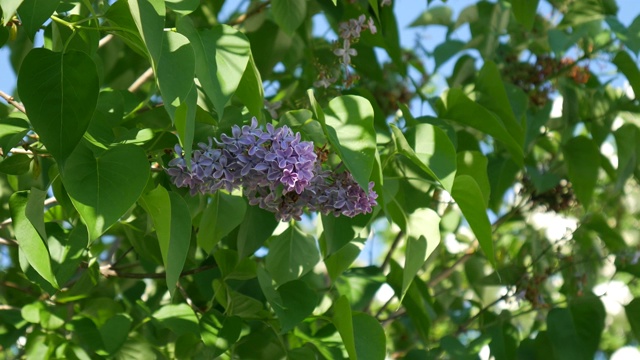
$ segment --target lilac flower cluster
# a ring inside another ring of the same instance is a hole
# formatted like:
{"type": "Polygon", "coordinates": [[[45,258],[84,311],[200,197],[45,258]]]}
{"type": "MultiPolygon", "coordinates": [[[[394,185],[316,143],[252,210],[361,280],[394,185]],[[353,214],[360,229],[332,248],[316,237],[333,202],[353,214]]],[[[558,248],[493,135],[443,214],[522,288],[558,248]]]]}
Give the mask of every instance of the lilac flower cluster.
{"type": "Polygon", "coordinates": [[[372,211],[372,207],[377,205],[377,195],[373,190],[373,181],[369,185],[368,194],[358,185],[348,171],[337,173],[323,169],[317,158],[312,142],[301,141],[300,133],[294,133],[286,126],[275,128],[269,123],[264,131],[259,128],[257,121],[254,117],[250,126],[233,126],[230,136],[222,134],[220,140],[210,138],[208,144],[200,143],[199,148],[193,151],[190,168],[186,163],[179,145],[174,148],[178,157],[169,162],[167,172],[176,186],[190,188],[191,195],[213,193],[221,188],[231,191],[242,187],[251,205],[257,205],[276,214],[277,219],[283,221],[300,218],[304,210],[317,211],[324,214],[345,215],[351,217],[372,211]]]}

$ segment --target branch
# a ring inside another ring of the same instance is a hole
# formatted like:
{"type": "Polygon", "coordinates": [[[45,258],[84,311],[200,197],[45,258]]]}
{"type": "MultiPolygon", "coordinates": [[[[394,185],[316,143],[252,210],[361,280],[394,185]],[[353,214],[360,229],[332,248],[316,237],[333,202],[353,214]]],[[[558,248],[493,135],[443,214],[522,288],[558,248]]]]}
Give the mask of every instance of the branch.
{"type": "Polygon", "coordinates": [[[1,97],[6,100],[9,104],[13,105],[15,108],[21,112],[26,114],[26,111],[23,105],[16,101],[15,100],[13,96],[11,96],[4,92],[0,90],[0,97],[1,97]]]}
{"type": "MultiPolygon", "coordinates": [[[[57,203],[57,201],[55,197],[50,197],[50,198],[44,200],[44,206],[47,206],[52,204],[57,203]]],[[[1,229],[11,224],[12,224],[12,218],[9,218],[0,223],[0,229],[1,229]]]]}
{"type": "Polygon", "coordinates": [[[108,34],[99,40],[99,44],[98,47],[100,48],[107,44],[107,43],[113,39],[114,35],[112,34],[108,34]]]}
{"type": "MultiPolygon", "coordinates": [[[[100,272],[105,278],[115,277],[133,279],[162,279],[166,277],[166,272],[154,273],[121,273],[116,269],[111,267],[111,265],[105,265],[100,268],[100,272]]],[[[180,277],[196,274],[202,272],[212,269],[217,268],[217,264],[212,264],[206,265],[194,269],[183,271],[180,275],[180,277]]]]}
{"type": "Polygon", "coordinates": [[[139,78],[137,78],[134,82],[127,90],[132,93],[136,91],[147,81],[154,75],[153,70],[150,66],[139,78]]]}
{"type": "Polygon", "coordinates": [[[467,253],[456,261],[455,263],[445,270],[437,275],[428,283],[428,287],[434,287],[444,280],[451,276],[458,266],[462,265],[472,258],[476,251],[472,251],[467,253]]]}

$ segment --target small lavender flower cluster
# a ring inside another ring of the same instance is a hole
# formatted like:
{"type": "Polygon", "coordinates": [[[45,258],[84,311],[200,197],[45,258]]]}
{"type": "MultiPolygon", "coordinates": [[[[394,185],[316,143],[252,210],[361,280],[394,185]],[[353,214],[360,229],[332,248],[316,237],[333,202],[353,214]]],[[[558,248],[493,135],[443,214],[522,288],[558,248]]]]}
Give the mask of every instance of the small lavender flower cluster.
{"type": "MultiPolygon", "coordinates": [[[[367,18],[364,14],[356,18],[350,19],[339,24],[339,35],[342,40],[342,46],[336,42],[336,47],[333,52],[344,66],[344,82],[346,87],[350,87],[353,82],[357,80],[357,76],[353,76],[350,71],[349,66],[351,66],[351,58],[358,55],[357,50],[351,47],[351,46],[359,41],[362,31],[368,30],[373,34],[377,33],[377,28],[372,17],[367,18]]],[[[332,69],[322,66],[318,66],[319,70],[317,79],[314,83],[314,87],[322,87],[327,88],[337,81],[338,77],[332,69]]]]}
{"type": "Polygon", "coordinates": [[[323,169],[317,158],[312,142],[301,141],[300,133],[294,133],[286,126],[275,128],[268,123],[265,131],[259,128],[257,121],[254,117],[250,126],[233,126],[230,136],[222,133],[220,141],[210,138],[208,144],[200,143],[199,148],[193,151],[190,169],[188,168],[179,145],[174,148],[178,157],[169,162],[167,172],[176,186],[190,188],[191,195],[213,193],[221,188],[231,191],[242,187],[251,205],[257,205],[266,210],[273,212],[278,220],[287,221],[300,218],[304,210],[317,211],[325,214],[344,215],[352,217],[362,213],[369,213],[376,204],[377,195],[373,190],[374,182],[369,183],[369,195],[358,185],[348,171],[337,173],[323,169]]]}

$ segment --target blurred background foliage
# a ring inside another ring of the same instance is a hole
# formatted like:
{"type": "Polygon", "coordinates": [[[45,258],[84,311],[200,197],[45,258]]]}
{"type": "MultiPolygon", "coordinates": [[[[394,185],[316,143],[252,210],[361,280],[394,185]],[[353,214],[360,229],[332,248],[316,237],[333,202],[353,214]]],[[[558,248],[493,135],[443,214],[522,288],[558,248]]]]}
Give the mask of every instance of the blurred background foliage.
{"type": "MultiPolygon", "coordinates": [[[[616,0],[519,0],[477,1],[461,9],[453,1],[301,0],[241,1],[147,0],[0,0],[0,43],[18,80],[3,90],[0,115],[0,359],[41,359],[139,358],[308,359],[623,359],[640,358],[640,225],[640,104],[635,94],[640,94],[640,15],[623,24],[616,0]],[[271,213],[249,205],[239,192],[191,196],[187,190],[174,187],[164,170],[178,141],[188,154],[198,144],[248,122],[255,115],[261,124],[287,125],[313,143],[330,168],[345,167],[360,178],[374,181],[379,203],[373,213],[350,218],[307,214],[299,221],[279,224],[271,213]],[[399,6],[412,6],[409,30],[398,25],[399,6]],[[401,31],[418,33],[413,47],[400,44],[401,31]],[[375,130],[375,144],[363,140],[366,132],[375,130]],[[445,34],[433,45],[431,32],[445,34]]],[[[11,70],[0,68],[0,77],[8,79],[11,70]]]]}

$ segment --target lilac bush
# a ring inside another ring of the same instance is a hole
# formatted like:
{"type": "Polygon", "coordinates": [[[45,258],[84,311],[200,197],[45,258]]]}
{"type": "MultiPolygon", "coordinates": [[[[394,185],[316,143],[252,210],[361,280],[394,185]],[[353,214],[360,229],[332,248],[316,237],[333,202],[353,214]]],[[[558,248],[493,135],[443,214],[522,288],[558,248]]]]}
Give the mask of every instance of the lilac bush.
{"type": "Polygon", "coordinates": [[[299,132],[294,133],[287,125],[276,129],[272,124],[267,124],[266,131],[261,129],[254,116],[250,125],[232,127],[230,135],[222,134],[219,139],[209,138],[208,144],[200,143],[193,152],[190,167],[188,167],[180,145],[175,145],[175,151],[178,156],[169,162],[167,172],[176,186],[189,188],[191,195],[213,193],[222,188],[230,192],[236,189],[241,189],[251,205],[256,205],[275,214],[279,221],[299,220],[305,209],[325,214],[342,215],[353,217],[359,214],[370,213],[376,204],[377,193],[373,190],[374,183],[370,181],[368,194],[356,182],[349,171],[338,172],[324,169],[317,156],[312,142],[302,140],[299,132]]]}

